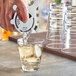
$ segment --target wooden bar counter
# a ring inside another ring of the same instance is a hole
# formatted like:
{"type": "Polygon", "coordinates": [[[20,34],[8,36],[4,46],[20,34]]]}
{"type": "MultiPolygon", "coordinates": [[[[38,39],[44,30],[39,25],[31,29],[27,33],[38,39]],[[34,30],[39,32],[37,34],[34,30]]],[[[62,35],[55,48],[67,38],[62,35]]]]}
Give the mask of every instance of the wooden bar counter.
{"type": "Polygon", "coordinates": [[[76,76],[76,61],[74,61],[67,59],[54,55],[43,52],[42,60],[41,65],[39,71],[31,73],[26,73],[22,72],[21,67],[21,65],[19,57],[19,53],[17,49],[17,44],[13,42],[9,41],[0,41],[0,76],[76,76]]]}

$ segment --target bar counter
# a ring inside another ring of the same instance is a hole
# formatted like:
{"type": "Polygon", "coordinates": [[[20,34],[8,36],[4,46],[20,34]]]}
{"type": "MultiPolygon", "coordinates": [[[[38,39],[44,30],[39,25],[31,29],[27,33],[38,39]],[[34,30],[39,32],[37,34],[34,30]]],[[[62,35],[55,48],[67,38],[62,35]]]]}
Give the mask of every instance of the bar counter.
{"type": "Polygon", "coordinates": [[[22,71],[21,69],[21,65],[20,61],[19,54],[17,47],[17,44],[13,42],[9,41],[0,41],[0,76],[76,76],[76,62],[68,59],[64,58],[54,55],[43,52],[42,60],[41,65],[39,71],[31,73],[27,73],[22,71]]]}

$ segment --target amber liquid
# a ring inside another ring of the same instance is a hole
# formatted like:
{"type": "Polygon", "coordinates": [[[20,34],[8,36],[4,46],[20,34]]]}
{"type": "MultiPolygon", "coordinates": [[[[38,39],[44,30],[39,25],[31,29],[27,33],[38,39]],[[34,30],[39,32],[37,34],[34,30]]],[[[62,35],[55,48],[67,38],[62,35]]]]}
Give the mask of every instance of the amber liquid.
{"type": "MultiPolygon", "coordinates": [[[[20,58],[22,63],[22,66],[24,66],[24,68],[26,68],[27,70],[24,71],[29,71],[27,68],[29,68],[29,69],[33,69],[32,72],[33,70],[37,70],[39,66],[41,61],[41,56],[42,56],[42,47],[38,45],[35,44],[32,45],[32,44],[28,44],[24,46],[19,46],[18,50],[19,48],[20,58]],[[34,69],[33,68],[34,68],[34,69]]],[[[31,71],[31,70],[30,71],[31,71]]]]}

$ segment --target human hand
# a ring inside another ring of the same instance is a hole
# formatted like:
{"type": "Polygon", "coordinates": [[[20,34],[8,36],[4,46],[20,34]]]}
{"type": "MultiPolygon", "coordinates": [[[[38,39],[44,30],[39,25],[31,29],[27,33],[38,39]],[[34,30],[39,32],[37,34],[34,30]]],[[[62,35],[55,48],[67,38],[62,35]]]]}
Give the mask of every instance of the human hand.
{"type": "Polygon", "coordinates": [[[12,5],[17,5],[18,7],[17,12],[20,11],[19,17],[20,19],[21,20],[25,23],[28,21],[29,17],[27,9],[26,0],[0,0],[0,23],[3,28],[12,32],[13,30],[14,32],[14,28],[15,29],[13,25],[10,24],[10,20],[12,19],[15,12],[12,7],[14,6],[12,5]]]}

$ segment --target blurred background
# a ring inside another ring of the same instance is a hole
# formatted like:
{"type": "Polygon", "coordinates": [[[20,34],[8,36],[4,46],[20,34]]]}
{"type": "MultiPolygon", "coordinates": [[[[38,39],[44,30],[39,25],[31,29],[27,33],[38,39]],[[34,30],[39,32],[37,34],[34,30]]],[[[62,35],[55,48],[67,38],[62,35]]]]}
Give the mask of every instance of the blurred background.
{"type": "MultiPolygon", "coordinates": [[[[42,32],[46,31],[46,27],[48,22],[48,19],[49,9],[50,11],[49,6],[52,1],[55,1],[53,0],[42,0],[42,2],[41,2],[39,7],[37,9],[37,16],[38,22],[37,20],[38,25],[40,28],[41,32],[42,32]]],[[[0,27],[0,40],[8,40],[9,38],[9,36],[15,35],[19,35],[20,33],[16,31],[13,32],[7,31],[4,29],[0,27]]],[[[32,5],[35,0],[27,0],[28,5],[32,5]]]]}

